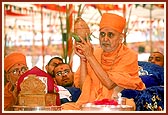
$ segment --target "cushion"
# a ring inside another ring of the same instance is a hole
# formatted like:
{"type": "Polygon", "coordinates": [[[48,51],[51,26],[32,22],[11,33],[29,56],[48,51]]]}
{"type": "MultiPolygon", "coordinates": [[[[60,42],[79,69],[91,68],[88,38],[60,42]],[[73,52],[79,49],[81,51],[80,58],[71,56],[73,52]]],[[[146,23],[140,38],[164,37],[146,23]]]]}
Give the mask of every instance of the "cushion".
{"type": "Polygon", "coordinates": [[[158,81],[159,84],[157,85],[164,85],[164,68],[152,63],[147,62],[143,61],[138,61],[138,65],[144,68],[142,69],[147,71],[149,75],[153,75],[149,77],[154,77],[156,81],[158,81]]]}
{"type": "Polygon", "coordinates": [[[145,76],[140,76],[140,77],[144,83],[146,87],[146,88],[154,86],[159,86],[160,84],[160,82],[155,75],[143,75],[145,76]]]}
{"type": "Polygon", "coordinates": [[[136,111],[159,111],[164,109],[164,87],[162,86],[155,86],[147,88],[146,89],[140,92],[139,93],[134,99],[136,106],[136,111]]]}
{"type": "Polygon", "coordinates": [[[130,98],[134,98],[133,99],[137,96],[140,91],[139,90],[125,89],[121,91],[122,97],[126,97],[130,99],[130,98]]]}

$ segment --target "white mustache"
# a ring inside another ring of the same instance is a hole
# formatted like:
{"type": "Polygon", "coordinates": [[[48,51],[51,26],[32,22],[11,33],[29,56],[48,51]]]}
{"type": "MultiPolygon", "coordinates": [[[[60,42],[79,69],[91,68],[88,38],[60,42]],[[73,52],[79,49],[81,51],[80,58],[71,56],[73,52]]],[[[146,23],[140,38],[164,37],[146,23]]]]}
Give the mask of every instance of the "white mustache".
{"type": "Polygon", "coordinates": [[[110,44],[106,42],[102,42],[102,45],[110,45],[110,44]]]}

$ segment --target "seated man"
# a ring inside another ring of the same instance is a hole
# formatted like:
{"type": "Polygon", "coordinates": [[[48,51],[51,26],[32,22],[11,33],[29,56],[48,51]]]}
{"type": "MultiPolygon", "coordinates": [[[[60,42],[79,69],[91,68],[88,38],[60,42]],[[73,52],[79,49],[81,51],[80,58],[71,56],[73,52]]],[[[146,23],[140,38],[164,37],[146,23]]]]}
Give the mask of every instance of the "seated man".
{"type": "Polygon", "coordinates": [[[148,62],[156,64],[162,67],[164,67],[164,55],[160,52],[152,52],[149,57],[148,62]]]}
{"type": "Polygon", "coordinates": [[[61,99],[61,102],[62,104],[67,102],[69,101],[76,102],[79,97],[81,93],[81,90],[78,88],[74,87],[74,75],[71,69],[70,65],[66,64],[67,63],[62,63],[55,67],[54,71],[56,83],[57,83],[58,87],[61,86],[62,86],[70,92],[71,96],[71,100],[66,99],[68,98],[64,99],[61,99]]]}
{"type": "Polygon", "coordinates": [[[26,62],[26,56],[24,54],[17,52],[13,52],[15,53],[12,53],[6,56],[4,60],[4,68],[6,79],[7,80],[4,88],[4,110],[9,110],[11,106],[15,105],[16,103],[17,105],[17,100],[18,94],[16,84],[17,86],[17,81],[21,75],[27,71],[28,71],[28,68],[26,62]]]}

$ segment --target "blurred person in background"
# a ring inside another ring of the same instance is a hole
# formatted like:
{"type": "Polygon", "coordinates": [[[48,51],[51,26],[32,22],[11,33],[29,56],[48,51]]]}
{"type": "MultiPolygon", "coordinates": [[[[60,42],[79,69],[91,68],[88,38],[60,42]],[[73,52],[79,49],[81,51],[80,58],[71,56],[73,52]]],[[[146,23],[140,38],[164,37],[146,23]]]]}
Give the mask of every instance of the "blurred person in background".
{"type": "Polygon", "coordinates": [[[4,58],[4,68],[6,79],[6,83],[4,87],[4,110],[9,110],[11,106],[15,105],[16,104],[17,104],[18,91],[17,90],[17,82],[20,76],[27,71],[28,71],[28,69],[26,61],[26,56],[23,54],[19,52],[15,52],[13,53],[12,53],[8,55],[4,58]]]}
{"type": "Polygon", "coordinates": [[[156,64],[162,67],[164,67],[164,56],[161,52],[155,51],[157,52],[152,52],[149,57],[148,60],[148,62],[156,64]]]}
{"type": "Polygon", "coordinates": [[[54,69],[58,64],[63,63],[63,59],[59,57],[55,57],[51,58],[47,65],[45,67],[46,71],[54,80],[55,81],[54,69]]]}

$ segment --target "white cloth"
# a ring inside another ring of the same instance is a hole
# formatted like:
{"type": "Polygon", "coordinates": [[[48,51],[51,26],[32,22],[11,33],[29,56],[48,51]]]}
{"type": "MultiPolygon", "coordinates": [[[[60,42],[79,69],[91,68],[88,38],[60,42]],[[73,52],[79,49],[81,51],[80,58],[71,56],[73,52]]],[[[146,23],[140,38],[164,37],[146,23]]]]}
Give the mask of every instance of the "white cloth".
{"type": "Polygon", "coordinates": [[[59,92],[58,92],[60,96],[60,99],[66,98],[70,101],[73,101],[71,99],[71,95],[69,91],[63,87],[61,86],[57,86],[59,90],[59,92]]]}

